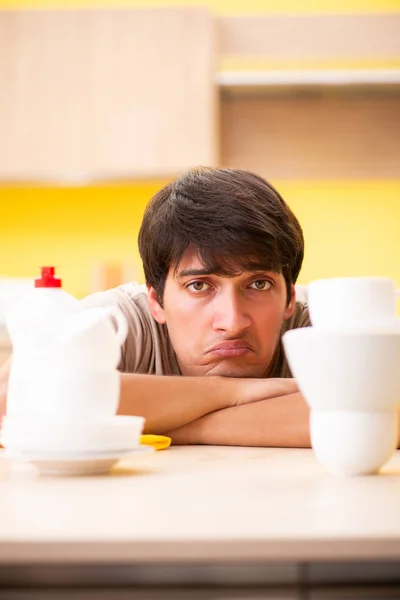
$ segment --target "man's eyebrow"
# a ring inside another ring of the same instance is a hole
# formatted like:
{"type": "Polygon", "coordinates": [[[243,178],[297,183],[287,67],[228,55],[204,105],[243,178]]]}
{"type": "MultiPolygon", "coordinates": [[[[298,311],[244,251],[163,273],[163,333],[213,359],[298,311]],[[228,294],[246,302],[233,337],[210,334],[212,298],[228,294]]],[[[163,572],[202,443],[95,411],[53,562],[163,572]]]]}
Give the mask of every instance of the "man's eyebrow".
{"type": "MultiPolygon", "coordinates": [[[[203,276],[212,275],[217,272],[207,269],[203,268],[201,269],[188,269],[180,271],[177,276],[178,279],[186,277],[199,276],[203,276]]],[[[256,265],[248,271],[250,272],[259,273],[263,272],[264,273],[268,273],[276,275],[279,272],[264,267],[261,265],[256,265]]]]}
{"type": "Polygon", "coordinates": [[[204,269],[188,269],[180,271],[177,276],[179,280],[179,278],[194,276],[200,276],[211,275],[213,272],[207,269],[203,268],[204,269]]]}

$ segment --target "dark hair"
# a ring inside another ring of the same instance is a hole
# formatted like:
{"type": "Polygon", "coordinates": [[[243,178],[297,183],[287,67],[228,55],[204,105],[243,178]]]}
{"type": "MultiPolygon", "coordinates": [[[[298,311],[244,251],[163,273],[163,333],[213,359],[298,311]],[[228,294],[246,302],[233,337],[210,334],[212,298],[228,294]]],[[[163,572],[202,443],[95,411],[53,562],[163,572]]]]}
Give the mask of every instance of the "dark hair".
{"type": "Polygon", "coordinates": [[[295,283],[300,271],[304,254],[304,241],[301,226],[293,213],[273,186],[256,174],[244,170],[203,168],[190,170],[155,194],[146,208],[138,239],[140,252],[147,284],[155,288],[160,302],[162,302],[166,279],[171,266],[177,269],[185,251],[190,246],[195,247],[204,266],[212,272],[225,276],[232,276],[259,268],[282,273],[286,282],[288,302],[291,296],[291,283],[295,283]]]}

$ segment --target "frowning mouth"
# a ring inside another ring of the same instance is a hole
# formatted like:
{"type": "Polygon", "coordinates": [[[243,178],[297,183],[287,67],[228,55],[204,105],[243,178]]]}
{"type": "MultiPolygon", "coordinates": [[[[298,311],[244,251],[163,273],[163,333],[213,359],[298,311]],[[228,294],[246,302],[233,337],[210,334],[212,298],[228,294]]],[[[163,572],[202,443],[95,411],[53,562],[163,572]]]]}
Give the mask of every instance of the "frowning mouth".
{"type": "Polygon", "coordinates": [[[249,353],[253,352],[253,348],[248,342],[241,340],[226,340],[228,341],[221,342],[212,347],[206,354],[210,354],[222,357],[239,357],[249,353]]]}

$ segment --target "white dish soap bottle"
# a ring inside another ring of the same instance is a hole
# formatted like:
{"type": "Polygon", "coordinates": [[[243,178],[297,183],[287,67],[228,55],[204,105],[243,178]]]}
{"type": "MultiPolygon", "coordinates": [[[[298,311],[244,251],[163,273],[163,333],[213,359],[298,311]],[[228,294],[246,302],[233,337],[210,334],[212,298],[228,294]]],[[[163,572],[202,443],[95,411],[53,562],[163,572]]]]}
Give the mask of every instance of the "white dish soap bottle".
{"type": "Polygon", "coordinates": [[[41,267],[41,276],[35,279],[33,288],[21,297],[17,304],[9,312],[6,316],[6,325],[13,347],[13,354],[22,354],[44,344],[48,343],[54,333],[54,327],[73,314],[82,310],[81,303],[75,297],[63,290],[61,279],[55,276],[55,267],[51,266],[41,267]]]}

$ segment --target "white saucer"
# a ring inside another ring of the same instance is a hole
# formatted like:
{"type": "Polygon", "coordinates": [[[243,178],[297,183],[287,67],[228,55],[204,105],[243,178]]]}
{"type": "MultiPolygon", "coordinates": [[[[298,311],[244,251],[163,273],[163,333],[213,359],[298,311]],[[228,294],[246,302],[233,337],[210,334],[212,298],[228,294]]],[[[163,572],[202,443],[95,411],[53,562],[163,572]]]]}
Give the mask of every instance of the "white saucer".
{"type": "Polygon", "coordinates": [[[53,454],[13,453],[5,451],[4,456],[11,459],[23,462],[27,462],[35,466],[41,474],[53,476],[71,476],[94,475],[104,474],[109,472],[115,463],[122,459],[154,451],[150,446],[141,445],[131,449],[108,452],[99,452],[68,454],[53,454]]]}
{"type": "Polygon", "coordinates": [[[135,416],[115,415],[104,421],[88,424],[84,422],[67,422],[39,417],[31,418],[7,415],[2,419],[0,434],[0,440],[3,446],[10,449],[15,454],[24,454],[50,455],[69,454],[72,447],[76,453],[98,454],[98,449],[111,455],[118,453],[122,448],[137,448],[140,442],[140,437],[144,424],[144,418],[135,416]]]}

